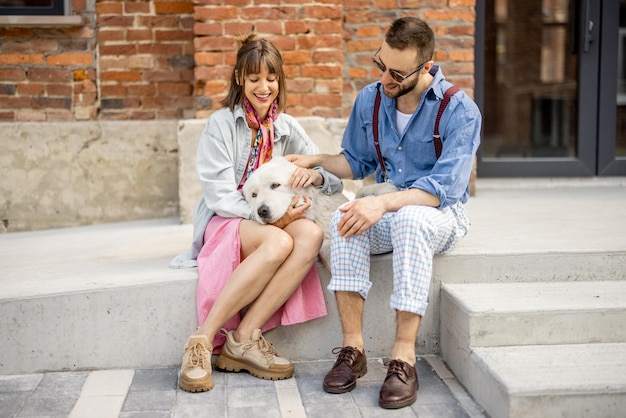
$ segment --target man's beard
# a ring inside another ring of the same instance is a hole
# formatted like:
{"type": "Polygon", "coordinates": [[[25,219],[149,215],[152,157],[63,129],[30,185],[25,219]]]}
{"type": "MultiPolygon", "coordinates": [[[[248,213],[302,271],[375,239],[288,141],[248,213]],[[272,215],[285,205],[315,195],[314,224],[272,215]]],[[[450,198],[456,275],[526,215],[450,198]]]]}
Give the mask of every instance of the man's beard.
{"type": "Polygon", "coordinates": [[[415,81],[407,85],[399,84],[399,90],[398,92],[394,94],[389,94],[384,88],[383,91],[388,98],[393,99],[397,99],[397,98],[409,93],[410,92],[415,89],[419,80],[419,74],[418,77],[416,77],[415,81]]]}

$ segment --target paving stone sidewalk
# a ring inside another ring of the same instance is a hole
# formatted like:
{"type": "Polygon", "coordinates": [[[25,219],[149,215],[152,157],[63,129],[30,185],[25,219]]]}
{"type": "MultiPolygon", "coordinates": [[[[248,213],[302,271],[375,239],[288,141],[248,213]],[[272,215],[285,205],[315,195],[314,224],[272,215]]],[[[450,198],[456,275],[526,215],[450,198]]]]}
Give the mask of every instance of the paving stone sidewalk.
{"type": "Polygon", "coordinates": [[[333,361],[295,362],[296,373],[294,378],[276,382],[257,379],[246,373],[229,373],[214,371],[215,388],[209,392],[190,394],[177,388],[178,368],[54,372],[38,374],[0,376],[0,417],[103,417],[139,417],[154,418],[177,417],[227,417],[231,418],[274,417],[348,418],[353,417],[406,417],[435,418],[458,417],[485,418],[484,414],[447,370],[439,358],[435,356],[418,357],[416,364],[420,386],[416,403],[410,407],[397,410],[384,410],[378,406],[378,392],[386,373],[383,359],[368,359],[368,375],[359,380],[357,387],[350,393],[338,395],[325,393],[322,389],[322,378],[332,365],[333,361]]]}

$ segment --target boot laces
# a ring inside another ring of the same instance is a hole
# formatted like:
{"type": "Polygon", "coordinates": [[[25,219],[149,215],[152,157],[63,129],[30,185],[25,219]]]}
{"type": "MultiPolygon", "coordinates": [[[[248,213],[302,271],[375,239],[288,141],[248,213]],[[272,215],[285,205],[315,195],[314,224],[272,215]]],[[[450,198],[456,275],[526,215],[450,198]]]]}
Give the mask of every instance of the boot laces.
{"type": "Polygon", "coordinates": [[[208,351],[204,345],[200,343],[197,343],[189,348],[190,352],[189,364],[192,368],[200,366],[205,369],[206,367],[209,356],[208,351]]]}
{"type": "Polygon", "coordinates": [[[268,341],[261,335],[258,340],[251,341],[243,346],[243,352],[247,351],[252,348],[257,347],[261,353],[263,357],[267,360],[269,360],[276,356],[279,357],[279,353],[269,341],[268,341]]]}

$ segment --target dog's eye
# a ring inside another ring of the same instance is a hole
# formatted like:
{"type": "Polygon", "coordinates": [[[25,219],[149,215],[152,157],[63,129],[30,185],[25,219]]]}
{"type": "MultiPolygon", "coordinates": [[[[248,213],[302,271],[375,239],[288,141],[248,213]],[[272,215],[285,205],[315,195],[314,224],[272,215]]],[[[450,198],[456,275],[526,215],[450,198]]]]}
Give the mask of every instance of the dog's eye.
{"type": "Polygon", "coordinates": [[[278,188],[280,185],[280,183],[273,183],[272,182],[271,187],[272,190],[278,188]]]}
{"type": "Polygon", "coordinates": [[[256,198],[257,197],[257,193],[253,193],[251,194],[252,198],[256,198]]]}

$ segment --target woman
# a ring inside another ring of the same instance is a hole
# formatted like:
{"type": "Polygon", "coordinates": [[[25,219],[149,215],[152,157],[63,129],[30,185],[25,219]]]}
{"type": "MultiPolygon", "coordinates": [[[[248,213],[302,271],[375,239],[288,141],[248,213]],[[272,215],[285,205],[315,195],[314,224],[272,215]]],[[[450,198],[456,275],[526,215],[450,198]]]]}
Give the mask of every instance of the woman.
{"type": "MultiPolygon", "coordinates": [[[[220,368],[233,371],[247,370],[256,377],[275,380],[289,378],[294,374],[294,366],[279,354],[262,335],[263,330],[313,319],[326,314],[325,303],[314,262],[323,241],[322,229],[302,215],[311,202],[290,210],[272,226],[254,222],[250,208],[240,191],[250,173],[273,156],[296,153],[317,154],[318,150],[295,119],[283,112],[286,101],[286,88],[281,54],[269,41],[250,35],[242,40],[231,79],[230,89],[222,102],[223,108],[213,113],[207,122],[198,146],[197,167],[202,186],[202,196],[194,214],[194,244],[190,258],[197,258],[199,276],[197,294],[198,315],[200,326],[187,342],[183,356],[179,387],[188,392],[208,391],[213,387],[211,372],[211,352],[220,352],[216,365],[220,368]]],[[[289,181],[292,187],[318,186],[327,194],[342,190],[341,180],[320,168],[308,169],[298,168],[289,181]]]]}

